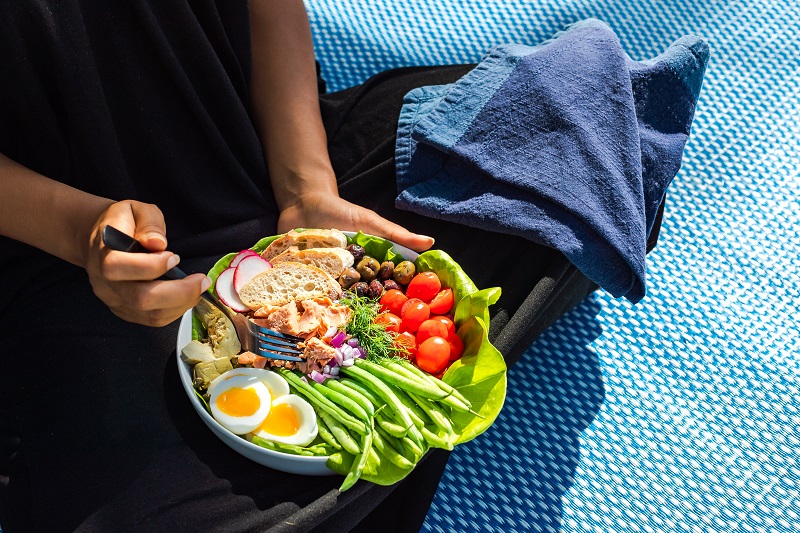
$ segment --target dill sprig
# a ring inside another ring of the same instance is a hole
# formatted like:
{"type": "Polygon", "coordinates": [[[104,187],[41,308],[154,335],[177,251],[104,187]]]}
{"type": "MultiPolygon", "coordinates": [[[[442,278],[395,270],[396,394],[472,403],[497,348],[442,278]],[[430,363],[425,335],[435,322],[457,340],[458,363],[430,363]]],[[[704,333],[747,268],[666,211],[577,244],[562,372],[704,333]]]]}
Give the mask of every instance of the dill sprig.
{"type": "Polygon", "coordinates": [[[340,300],[341,304],[345,305],[351,309],[352,315],[344,329],[347,334],[358,339],[360,345],[366,352],[368,360],[377,360],[396,357],[402,352],[394,343],[395,338],[393,332],[387,331],[384,325],[374,322],[380,311],[380,304],[375,300],[348,292],[340,300]]]}

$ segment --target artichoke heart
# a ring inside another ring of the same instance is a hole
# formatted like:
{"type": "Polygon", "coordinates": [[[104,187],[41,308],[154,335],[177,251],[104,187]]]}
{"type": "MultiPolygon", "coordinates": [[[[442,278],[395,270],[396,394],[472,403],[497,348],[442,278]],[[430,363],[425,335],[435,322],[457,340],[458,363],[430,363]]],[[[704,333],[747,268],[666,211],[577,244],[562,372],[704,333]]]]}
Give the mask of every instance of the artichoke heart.
{"type": "Polygon", "coordinates": [[[194,310],[206,327],[211,348],[215,356],[220,357],[226,357],[230,359],[236,356],[241,350],[241,345],[233,325],[229,319],[219,310],[201,300],[194,310]]]}

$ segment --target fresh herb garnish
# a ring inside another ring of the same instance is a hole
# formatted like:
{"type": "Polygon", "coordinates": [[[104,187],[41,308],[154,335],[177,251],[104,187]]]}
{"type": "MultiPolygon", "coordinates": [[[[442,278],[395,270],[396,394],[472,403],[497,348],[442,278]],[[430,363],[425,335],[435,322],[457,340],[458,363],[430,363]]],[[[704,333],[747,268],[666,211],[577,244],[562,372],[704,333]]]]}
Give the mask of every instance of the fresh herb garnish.
{"type": "Polygon", "coordinates": [[[403,350],[395,344],[395,335],[386,329],[384,325],[374,322],[380,311],[380,304],[375,300],[348,292],[341,298],[340,303],[352,309],[352,315],[344,329],[347,334],[358,339],[360,345],[366,352],[368,360],[377,360],[396,357],[400,356],[403,350]]]}

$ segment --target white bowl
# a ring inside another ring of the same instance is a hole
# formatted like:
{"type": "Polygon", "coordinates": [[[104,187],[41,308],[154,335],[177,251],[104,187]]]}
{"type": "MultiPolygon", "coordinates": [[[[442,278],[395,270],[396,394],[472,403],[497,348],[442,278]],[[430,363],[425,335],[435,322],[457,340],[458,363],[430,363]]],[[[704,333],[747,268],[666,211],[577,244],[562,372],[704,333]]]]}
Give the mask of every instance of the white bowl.
{"type": "MultiPolygon", "coordinates": [[[[335,474],[326,465],[327,457],[315,457],[294,455],[275,451],[260,447],[232,433],[219,424],[208,412],[196,394],[192,382],[191,367],[181,360],[180,355],[183,348],[191,342],[192,320],[192,313],[190,309],[183,316],[180,323],[176,343],[178,372],[184,389],[192,405],[203,421],[216,436],[232,449],[256,463],[284,472],[304,475],[321,476],[335,474]]],[[[418,253],[394,243],[393,250],[405,258],[412,261],[417,258],[418,253]]],[[[349,236],[355,235],[351,232],[344,232],[349,236]]]]}

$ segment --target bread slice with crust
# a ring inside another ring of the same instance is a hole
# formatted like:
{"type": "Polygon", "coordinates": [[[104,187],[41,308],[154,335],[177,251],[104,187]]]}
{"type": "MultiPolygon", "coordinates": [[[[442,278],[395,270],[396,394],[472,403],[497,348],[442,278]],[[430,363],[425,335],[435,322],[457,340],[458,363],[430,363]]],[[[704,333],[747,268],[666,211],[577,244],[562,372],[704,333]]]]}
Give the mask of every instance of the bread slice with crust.
{"type": "Polygon", "coordinates": [[[270,260],[292,247],[302,250],[313,248],[345,248],[347,245],[347,239],[343,232],[336,229],[305,229],[300,231],[296,230],[291,230],[281,237],[272,242],[260,255],[265,259],[270,260]]]}
{"type": "Polygon", "coordinates": [[[314,266],[287,261],[282,262],[267,270],[257,275],[240,289],[239,296],[243,303],[251,309],[256,310],[263,307],[283,305],[291,301],[327,297],[335,300],[341,297],[342,287],[328,273],[314,266]]]}
{"type": "Polygon", "coordinates": [[[339,277],[346,268],[353,266],[354,262],[354,258],[352,254],[343,248],[310,248],[305,250],[301,250],[293,246],[269,261],[274,265],[287,261],[313,265],[325,271],[335,279],[339,277]]]}

